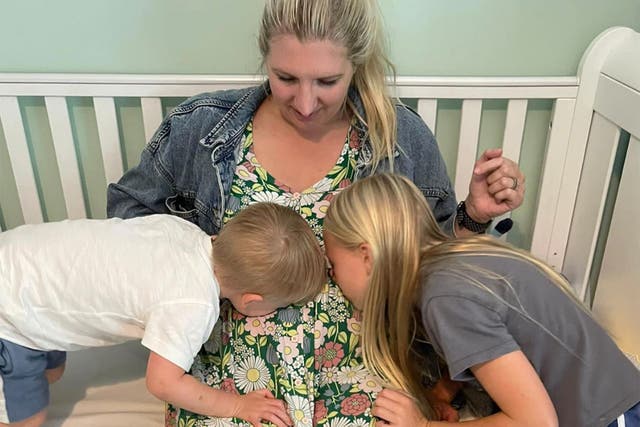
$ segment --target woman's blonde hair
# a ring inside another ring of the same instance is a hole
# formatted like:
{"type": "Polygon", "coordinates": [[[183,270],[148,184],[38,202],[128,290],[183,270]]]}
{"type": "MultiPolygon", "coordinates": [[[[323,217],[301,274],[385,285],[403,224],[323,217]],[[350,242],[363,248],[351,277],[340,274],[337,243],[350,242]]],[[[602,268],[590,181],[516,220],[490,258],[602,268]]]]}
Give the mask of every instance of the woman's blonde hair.
{"type": "MultiPolygon", "coordinates": [[[[548,266],[525,252],[487,236],[452,238],[441,231],[423,194],[410,180],[399,175],[379,174],[357,181],[339,194],[332,202],[324,222],[325,231],[331,234],[345,248],[355,248],[365,242],[370,245],[372,253],[372,267],[369,285],[364,299],[362,333],[363,355],[366,366],[374,373],[384,378],[393,386],[413,394],[427,417],[433,417],[433,411],[426,401],[420,373],[411,355],[411,346],[416,336],[424,333],[419,312],[406,308],[414,307],[419,299],[422,282],[435,269],[447,268],[455,271],[465,264],[458,259],[462,255],[493,255],[519,259],[533,264],[570,295],[572,294],[565,280],[548,266]]],[[[486,286],[476,280],[474,284],[492,293],[486,286]]],[[[462,272],[461,276],[472,281],[471,276],[462,272]]]]}
{"type": "Polygon", "coordinates": [[[228,286],[242,291],[260,294],[266,299],[286,305],[305,302],[319,294],[326,281],[326,265],[323,252],[316,237],[307,222],[296,212],[290,208],[271,203],[264,202],[251,205],[236,214],[223,228],[213,242],[213,260],[217,274],[222,276],[228,286]]]}
{"type": "Polygon", "coordinates": [[[269,55],[270,42],[274,36],[289,34],[294,35],[301,41],[327,40],[345,47],[355,71],[352,82],[362,101],[366,117],[361,117],[352,102],[347,99],[347,105],[351,113],[366,123],[373,150],[372,166],[374,170],[383,158],[387,157],[392,171],[397,134],[395,101],[387,93],[386,74],[390,74],[395,82],[395,68],[387,56],[381,14],[376,0],[266,0],[258,40],[259,46],[263,59],[269,55]]]}

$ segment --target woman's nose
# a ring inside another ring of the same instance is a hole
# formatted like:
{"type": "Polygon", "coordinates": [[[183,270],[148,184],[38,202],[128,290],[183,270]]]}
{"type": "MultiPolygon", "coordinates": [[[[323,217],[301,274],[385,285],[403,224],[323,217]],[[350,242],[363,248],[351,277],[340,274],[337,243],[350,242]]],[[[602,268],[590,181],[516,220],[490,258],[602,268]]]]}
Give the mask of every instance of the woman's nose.
{"type": "Polygon", "coordinates": [[[313,89],[314,88],[308,87],[305,85],[301,85],[295,99],[295,107],[298,112],[303,116],[309,116],[315,111],[317,104],[317,99],[313,89]]]}

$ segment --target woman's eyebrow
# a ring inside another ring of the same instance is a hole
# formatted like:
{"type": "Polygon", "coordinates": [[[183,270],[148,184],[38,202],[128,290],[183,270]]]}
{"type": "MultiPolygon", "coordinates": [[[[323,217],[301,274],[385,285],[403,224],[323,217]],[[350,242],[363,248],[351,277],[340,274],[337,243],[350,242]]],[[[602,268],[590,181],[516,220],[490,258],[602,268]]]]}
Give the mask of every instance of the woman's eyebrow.
{"type": "MultiPolygon", "coordinates": [[[[336,73],[338,74],[333,74],[319,77],[315,77],[316,80],[327,80],[336,79],[340,78],[344,76],[344,73],[336,73]]],[[[275,67],[272,67],[272,71],[277,74],[284,76],[296,78],[299,78],[296,76],[288,72],[275,67]]]]}

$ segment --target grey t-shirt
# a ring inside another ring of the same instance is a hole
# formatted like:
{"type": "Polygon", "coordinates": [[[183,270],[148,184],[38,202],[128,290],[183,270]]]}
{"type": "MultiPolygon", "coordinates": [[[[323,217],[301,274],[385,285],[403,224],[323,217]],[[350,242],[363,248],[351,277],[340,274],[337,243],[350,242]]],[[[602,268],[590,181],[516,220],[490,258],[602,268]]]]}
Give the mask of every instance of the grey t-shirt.
{"type": "Polygon", "coordinates": [[[463,381],[474,379],[470,367],[518,350],[525,354],[541,378],[557,411],[560,426],[583,427],[605,426],[640,400],[640,373],[619,349],[601,326],[543,274],[537,267],[523,260],[496,256],[457,256],[454,269],[438,269],[426,279],[422,291],[421,311],[424,326],[436,350],[447,361],[452,379],[463,381]],[[478,282],[486,285],[491,292],[477,286],[478,282]],[[505,278],[509,285],[497,276],[505,278]],[[489,270],[495,275],[486,275],[489,270]]]}

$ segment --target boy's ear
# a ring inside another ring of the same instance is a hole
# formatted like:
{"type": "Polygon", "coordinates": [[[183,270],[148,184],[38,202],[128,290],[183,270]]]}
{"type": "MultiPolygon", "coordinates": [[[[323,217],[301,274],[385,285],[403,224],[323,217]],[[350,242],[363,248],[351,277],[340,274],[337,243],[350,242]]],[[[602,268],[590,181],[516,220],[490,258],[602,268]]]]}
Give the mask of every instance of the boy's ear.
{"type": "Polygon", "coordinates": [[[245,307],[246,307],[253,303],[260,302],[262,302],[264,299],[262,295],[253,293],[247,293],[242,293],[240,297],[240,301],[244,308],[245,307]]]}
{"type": "Polygon", "coordinates": [[[363,242],[358,246],[358,250],[365,265],[366,273],[370,276],[373,266],[373,260],[371,246],[367,242],[363,242]]]}

